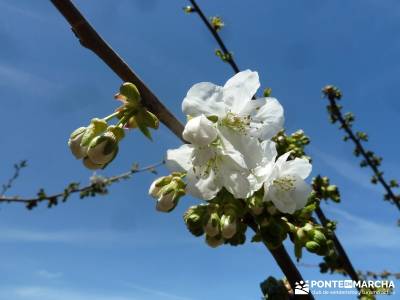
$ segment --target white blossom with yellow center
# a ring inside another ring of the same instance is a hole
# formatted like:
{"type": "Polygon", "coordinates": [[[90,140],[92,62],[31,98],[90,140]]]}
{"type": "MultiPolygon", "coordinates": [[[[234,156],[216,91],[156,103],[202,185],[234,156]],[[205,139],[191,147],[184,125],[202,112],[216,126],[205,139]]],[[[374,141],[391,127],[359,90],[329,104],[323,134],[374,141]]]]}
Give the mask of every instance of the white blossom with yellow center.
{"type": "Polygon", "coordinates": [[[264,140],[270,139],[282,128],[284,121],[283,109],[277,99],[268,97],[251,100],[260,86],[258,73],[246,70],[236,74],[230,79],[226,83],[223,87],[207,82],[198,83],[191,87],[182,103],[182,109],[185,114],[194,117],[202,115],[210,118],[215,118],[219,126],[226,127],[237,131],[242,134],[246,134],[264,140]]]}

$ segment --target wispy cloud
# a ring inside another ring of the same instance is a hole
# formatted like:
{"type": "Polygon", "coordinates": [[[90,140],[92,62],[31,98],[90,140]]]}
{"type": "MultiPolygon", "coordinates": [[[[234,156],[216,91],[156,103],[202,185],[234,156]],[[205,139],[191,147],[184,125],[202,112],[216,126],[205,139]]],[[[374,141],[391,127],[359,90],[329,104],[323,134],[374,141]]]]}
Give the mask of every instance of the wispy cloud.
{"type": "Polygon", "coordinates": [[[160,298],[161,299],[180,300],[193,300],[193,298],[189,298],[176,295],[169,292],[167,292],[152,288],[148,288],[136,285],[131,283],[125,282],[123,284],[128,287],[135,290],[142,292],[149,295],[150,296],[155,296],[160,298]]]}
{"type": "Polygon", "coordinates": [[[345,230],[340,231],[340,237],[347,246],[359,248],[366,247],[369,249],[375,248],[396,250],[400,248],[400,240],[399,229],[394,225],[392,223],[388,224],[377,223],[349,213],[338,208],[326,207],[326,210],[340,220],[339,224],[339,228],[345,228],[345,230]]]}
{"type": "Polygon", "coordinates": [[[23,70],[3,64],[0,64],[0,86],[4,85],[5,86],[12,86],[20,88],[27,89],[32,92],[38,93],[44,90],[47,90],[55,87],[50,81],[39,76],[23,70]]]}
{"type": "Polygon", "coordinates": [[[60,272],[51,272],[47,270],[43,269],[39,269],[41,270],[36,271],[36,275],[42,278],[47,279],[51,279],[49,280],[61,278],[64,275],[60,272]]]}
{"type": "Polygon", "coordinates": [[[111,294],[109,295],[102,293],[89,292],[80,290],[68,289],[63,289],[44,286],[39,286],[34,285],[30,286],[4,287],[0,289],[0,299],[27,300],[95,300],[137,300],[141,299],[131,295],[127,296],[123,295],[115,295],[111,294]]]}
{"type": "Polygon", "coordinates": [[[371,175],[369,171],[365,169],[361,169],[358,165],[357,161],[350,162],[341,158],[332,155],[322,151],[314,147],[310,147],[311,152],[313,156],[315,156],[323,161],[323,163],[332,168],[336,172],[340,175],[352,182],[364,188],[374,192],[381,193],[381,189],[377,186],[370,183],[371,175]]]}
{"type": "Polygon", "coordinates": [[[169,233],[163,232],[158,228],[147,229],[145,230],[120,231],[108,229],[98,230],[86,230],[82,229],[64,230],[45,230],[4,227],[0,229],[0,243],[20,242],[31,243],[61,243],[79,245],[94,245],[92,246],[123,244],[133,245],[137,247],[152,247],[158,245],[188,245],[193,244],[193,240],[186,237],[172,236],[169,233]]]}
{"type": "Polygon", "coordinates": [[[48,21],[46,17],[42,15],[37,11],[33,11],[31,7],[28,8],[30,9],[24,8],[20,7],[22,6],[14,5],[18,2],[14,1],[10,1],[8,2],[4,1],[0,1],[0,7],[3,12],[7,12],[8,15],[15,15],[15,14],[23,17],[27,17],[35,20],[36,21],[48,21]]]}
{"type": "Polygon", "coordinates": [[[112,289],[118,292],[109,292],[105,291],[99,292],[99,289],[94,290],[86,290],[71,288],[64,288],[40,285],[24,285],[22,286],[0,286],[0,299],[27,300],[140,300],[165,300],[163,299],[172,300],[193,300],[192,298],[188,298],[161,291],[134,285],[130,285],[130,291],[128,290],[112,289]]]}

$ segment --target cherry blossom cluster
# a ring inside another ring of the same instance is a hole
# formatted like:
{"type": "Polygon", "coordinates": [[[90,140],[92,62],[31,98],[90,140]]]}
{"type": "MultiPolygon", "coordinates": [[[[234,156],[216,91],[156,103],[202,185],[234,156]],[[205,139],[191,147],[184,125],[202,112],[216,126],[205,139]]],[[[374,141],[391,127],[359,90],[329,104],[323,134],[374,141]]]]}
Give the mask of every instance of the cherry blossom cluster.
{"type": "MultiPolygon", "coordinates": [[[[284,121],[284,110],[276,98],[268,97],[255,99],[255,95],[260,85],[258,73],[248,70],[235,74],[223,87],[207,82],[198,83],[191,87],[182,103],[182,109],[188,120],[184,129],[182,138],[188,142],[177,149],[167,150],[165,162],[170,171],[180,175],[179,179],[185,182],[184,193],[204,201],[204,204],[189,208],[184,218],[189,230],[195,235],[205,234],[206,241],[212,248],[223,243],[239,244],[244,242],[246,226],[240,221],[249,211],[254,217],[266,210],[270,217],[277,213],[281,216],[286,214],[292,215],[305,207],[311,192],[311,186],[305,182],[311,171],[312,167],[307,158],[293,157],[291,151],[278,155],[277,145],[273,140],[282,132],[284,121]]],[[[290,230],[283,220],[277,219],[276,223],[281,224],[282,234],[276,237],[276,244],[280,244],[290,230]]],[[[160,202],[163,198],[157,194],[157,208],[162,211],[160,202]]],[[[154,182],[148,193],[154,196],[154,182]]],[[[269,225],[264,222],[263,226],[267,229],[269,225]]],[[[169,205],[167,212],[173,209],[169,205]]],[[[175,208],[178,201],[174,201],[175,208]]],[[[168,193],[172,196],[172,190],[168,193]]]]}
{"type": "Polygon", "coordinates": [[[166,163],[170,171],[186,173],[186,193],[206,201],[213,199],[221,189],[225,189],[237,199],[246,199],[262,188],[264,192],[263,201],[272,202],[277,209],[284,213],[293,213],[306,205],[311,188],[304,180],[311,172],[311,164],[305,159],[288,160],[290,152],[284,154],[278,157],[275,143],[270,139],[282,129],[284,121],[283,108],[276,99],[270,97],[255,99],[253,97],[260,86],[258,73],[247,70],[237,74],[226,82],[225,86],[220,86],[206,82],[195,84],[188,92],[182,104],[182,109],[188,120],[183,133],[183,138],[189,143],[182,145],[179,149],[167,150],[166,163]]]}

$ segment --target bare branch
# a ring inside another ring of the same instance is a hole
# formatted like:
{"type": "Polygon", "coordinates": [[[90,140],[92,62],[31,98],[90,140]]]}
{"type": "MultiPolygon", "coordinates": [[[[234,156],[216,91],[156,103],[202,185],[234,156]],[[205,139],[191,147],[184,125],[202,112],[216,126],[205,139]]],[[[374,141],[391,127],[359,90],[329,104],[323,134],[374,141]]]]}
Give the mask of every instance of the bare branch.
{"type": "Polygon", "coordinates": [[[14,164],[14,172],[13,176],[8,179],[7,183],[6,183],[2,185],[2,189],[0,193],[0,197],[4,195],[12,186],[16,179],[19,177],[21,169],[25,168],[27,165],[27,161],[25,160],[23,160],[18,163],[19,164],[14,164]]]}
{"type": "Polygon", "coordinates": [[[95,176],[91,177],[91,183],[83,187],[79,187],[79,183],[71,183],[65,188],[63,192],[49,195],[46,195],[43,189],[39,190],[37,197],[23,198],[16,196],[12,197],[8,196],[0,196],[0,203],[17,203],[24,204],[29,209],[36,207],[38,203],[45,202],[51,207],[58,204],[59,199],[60,201],[65,202],[71,194],[79,193],[81,198],[98,195],[103,195],[108,193],[107,187],[112,184],[120,181],[129,179],[134,174],[147,171],[154,173],[156,168],[164,164],[164,161],[141,168],[138,168],[135,164],[129,171],[113,176],[107,177],[95,176]]]}

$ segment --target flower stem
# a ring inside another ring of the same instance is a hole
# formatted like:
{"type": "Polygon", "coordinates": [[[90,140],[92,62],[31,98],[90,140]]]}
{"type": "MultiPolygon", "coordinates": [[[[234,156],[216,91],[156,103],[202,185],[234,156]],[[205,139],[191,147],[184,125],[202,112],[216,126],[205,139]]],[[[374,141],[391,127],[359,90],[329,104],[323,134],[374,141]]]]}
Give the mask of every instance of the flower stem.
{"type": "Polygon", "coordinates": [[[115,117],[117,117],[121,112],[119,111],[117,111],[103,118],[103,120],[107,122],[115,117]]]}

